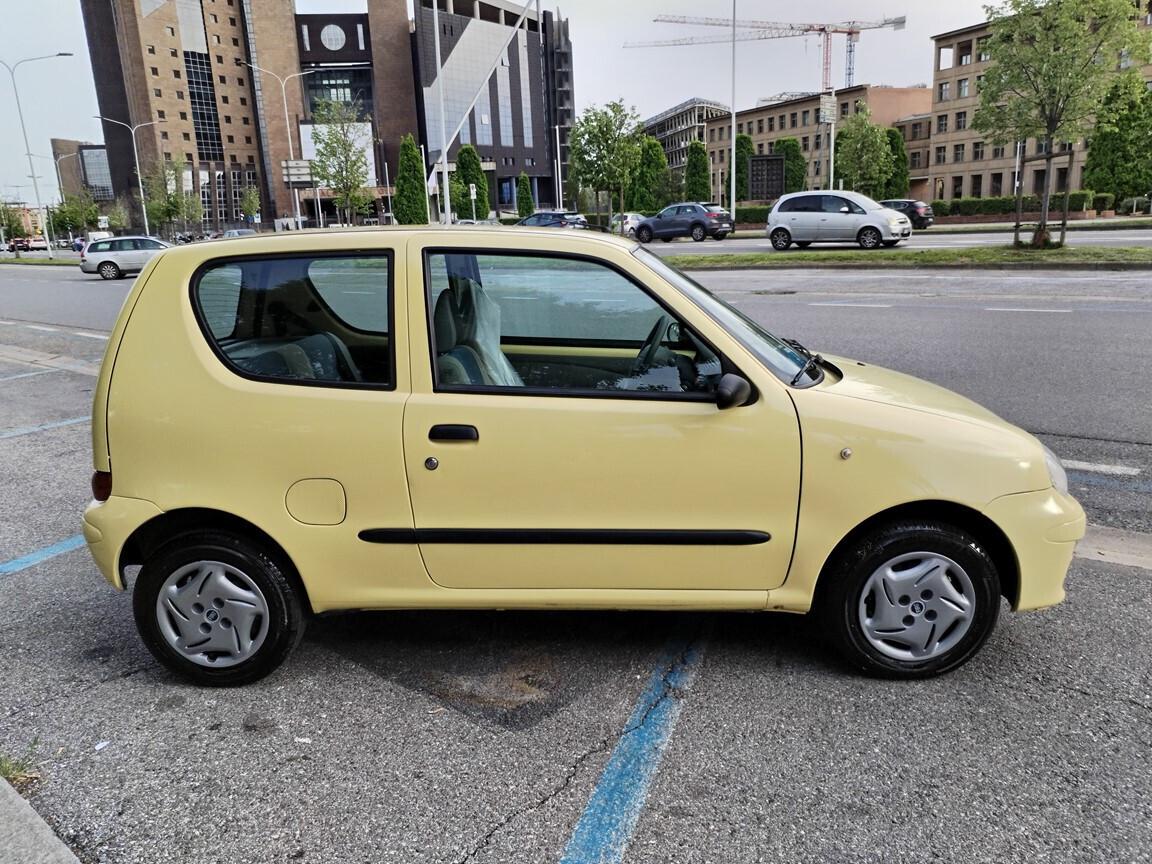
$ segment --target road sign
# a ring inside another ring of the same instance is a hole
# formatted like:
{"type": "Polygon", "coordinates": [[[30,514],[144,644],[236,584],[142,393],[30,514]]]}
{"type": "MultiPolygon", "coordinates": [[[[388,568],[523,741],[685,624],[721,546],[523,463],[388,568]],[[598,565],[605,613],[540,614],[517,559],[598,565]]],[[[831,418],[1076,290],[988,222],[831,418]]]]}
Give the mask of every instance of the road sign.
{"type": "Polygon", "coordinates": [[[819,122],[825,124],[834,122],[836,115],[836,99],[834,95],[830,94],[823,94],[820,101],[819,116],[819,122]]]}
{"type": "Polygon", "coordinates": [[[311,164],[310,160],[282,160],[281,166],[286,183],[291,186],[311,186],[313,181],[311,164]]]}
{"type": "Polygon", "coordinates": [[[469,194],[471,200],[475,201],[477,197],[477,186],[473,183],[469,183],[469,194]]]}
{"type": "Polygon", "coordinates": [[[105,231],[109,226],[109,220],[107,216],[98,216],[98,228],[105,231]]]}

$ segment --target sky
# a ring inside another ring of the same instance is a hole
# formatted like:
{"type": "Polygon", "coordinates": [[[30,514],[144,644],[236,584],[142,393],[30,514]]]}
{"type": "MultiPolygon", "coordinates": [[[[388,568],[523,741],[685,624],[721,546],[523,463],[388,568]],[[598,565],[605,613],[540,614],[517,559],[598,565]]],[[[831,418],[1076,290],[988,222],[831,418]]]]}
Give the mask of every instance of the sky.
{"type": "MultiPolygon", "coordinates": [[[[623,49],[624,42],[727,33],[721,28],[651,23],[656,14],[731,16],[731,2],[723,0],[542,0],[542,8],[557,10],[571,21],[577,110],[621,98],[644,119],[695,95],[730,104],[731,100],[730,44],[638,49],[623,49]]],[[[50,156],[50,137],[102,142],[96,97],[78,0],[39,0],[17,3],[6,0],[0,37],[0,59],[10,64],[27,57],[70,50],[76,56],[24,64],[16,72],[32,153],[50,156]]],[[[864,32],[857,47],[856,82],[904,86],[932,81],[932,35],[983,21],[985,0],[808,0],[800,6],[775,0],[737,0],[737,17],[792,22],[871,20],[907,15],[907,28],[898,32],[882,30],[864,32]]],[[[782,92],[818,90],[821,76],[820,44],[817,38],[793,38],[737,43],[736,107],[753,107],[757,99],[782,92]]],[[[10,78],[0,66],[0,200],[32,200],[33,194],[10,78]]],[[[367,0],[297,0],[298,12],[364,12],[367,0]]],[[[58,198],[51,159],[33,159],[45,202],[58,198]]],[[[834,83],[843,86],[844,37],[834,38],[834,83]]]]}

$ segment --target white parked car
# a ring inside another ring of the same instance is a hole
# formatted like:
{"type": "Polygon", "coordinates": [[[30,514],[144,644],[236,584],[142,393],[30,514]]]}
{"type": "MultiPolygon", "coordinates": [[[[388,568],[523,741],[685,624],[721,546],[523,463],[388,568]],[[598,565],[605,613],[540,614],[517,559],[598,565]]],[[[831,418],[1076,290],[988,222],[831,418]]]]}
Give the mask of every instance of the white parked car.
{"type": "Polygon", "coordinates": [[[157,252],[169,248],[169,244],[149,237],[133,236],[105,239],[90,243],[81,253],[80,264],[82,272],[96,274],[107,280],[118,279],[129,272],[139,272],[157,252]]]}
{"type": "Polygon", "coordinates": [[[635,232],[641,221],[645,218],[642,214],[634,212],[628,212],[614,214],[611,219],[609,229],[611,233],[621,234],[621,221],[625,227],[623,233],[629,236],[634,236],[635,232]]]}
{"type": "Polygon", "coordinates": [[[769,214],[766,232],[775,250],[784,252],[794,243],[802,249],[814,242],[855,242],[865,249],[894,246],[911,236],[912,227],[908,218],[900,212],[886,208],[866,196],[853,192],[828,190],[793,193],[782,196],[776,203],[769,214]]]}

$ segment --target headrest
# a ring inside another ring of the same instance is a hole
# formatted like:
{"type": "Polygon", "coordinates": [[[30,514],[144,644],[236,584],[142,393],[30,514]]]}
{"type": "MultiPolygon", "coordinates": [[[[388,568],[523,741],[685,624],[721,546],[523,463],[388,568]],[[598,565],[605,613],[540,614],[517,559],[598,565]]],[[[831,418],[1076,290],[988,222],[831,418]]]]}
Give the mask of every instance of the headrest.
{"type": "Polygon", "coordinates": [[[458,338],[456,322],[455,297],[453,289],[446,289],[439,296],[435,305],[433,318],[435,345],[438,354],[447,353],[456,347],[458,338]]]}

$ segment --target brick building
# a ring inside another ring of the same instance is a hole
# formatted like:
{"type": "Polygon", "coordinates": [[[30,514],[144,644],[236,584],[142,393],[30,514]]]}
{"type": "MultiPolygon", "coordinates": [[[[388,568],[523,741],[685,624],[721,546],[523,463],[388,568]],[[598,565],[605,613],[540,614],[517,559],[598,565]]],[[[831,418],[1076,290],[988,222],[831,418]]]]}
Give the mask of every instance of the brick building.
{"type": "MultiPolygon", "coordinates": [[[[426,148],[430,165],[440,147],[431,0],[417,0],[412,20],[404,0],[371,0],[364,14],[296,15],[294,0],[81,0],[101,115],[134,125],[159,120],[136,133],[144,173],[162,161],[180,164],[184,191],[199,195],[204,208],[204,229],[219,229],[241,222],[240,200],[249,186],[261,191],[263,220],[284,219],[293,213],[293,193],[285,183],[283,161],[307,154],[313,106],[319,98],[362,103],[365,152],[376,197],[388,194],[382,178],[395,176],[401,137],[412,132],[426,148]]],[[[462,143],[474,142],[491,174],[493,201],[514,205],[515,177],[524,169],[533,179],[538,201],[551,201],[557,136],[566,141],[572,114],[571,49],[566,23],[549,13],[528,15],[519,32],[512,34],[521,6],[504,0],[440,0],[447,125],[454,128],[493,62],[497,65],[459,137],[448,146],[450,159],[462,143]]],[[[116,195],[134,197],[137,189],[130,133],[124,127],[104,122],[110,183],[116,195]]],[[[334,215],[323,191],[306,186],[298,192],[304,217],[315,224],[320,211],[334,215]]]]}
{"type": "MultiPolygon", "coordinates": [[[[772,154],[777,140],[788,137],[797,139],[807,163],[808,188],[827,188],[829,166],[829,126],[819,123],[820,93],[792,94],[780,100],[763,100],[761,105],[737,113],[737,134],[748,134],[752,139],[754,151],[759,154],[772,154]]],[[[839,119],[844,119],[865,107],[870,110],[873,122],[886,127],[894,125],[897,119],[928,111],[931,106],[931,91],[925,87],[900,88],[872,85],[857,85],[834,92],[839,119]]],[[[706,146],[709,154],[712,196],[718,202],[726,192],[724,186],[729,167],[730,147],[730,117],[708,121],[706,146]]]]}

